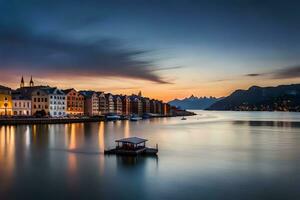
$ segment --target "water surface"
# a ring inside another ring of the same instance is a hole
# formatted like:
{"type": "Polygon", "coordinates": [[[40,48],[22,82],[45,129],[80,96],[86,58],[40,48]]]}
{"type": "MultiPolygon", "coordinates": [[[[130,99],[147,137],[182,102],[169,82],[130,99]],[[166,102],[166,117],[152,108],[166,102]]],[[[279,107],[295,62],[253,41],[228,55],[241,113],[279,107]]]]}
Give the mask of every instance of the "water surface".
{"type": "Polygon", "coordinates": [[[110,122],[45,125],[0,126],[0,199],[174,199],[300,199],[300,113],[266,112],[228,112],[196,111],[200,115],[189,117],[185,122],[179,118],[168,118],[152,119],[135,122],[126,121],[110,122]],[[114,140],[131,136],[137,136],[149,139],[148,146],[160,145],[158,157],[142,157],[136,158],[128,157],[106,156],[102,153],[104,149],[114,146],[114,140]]]}

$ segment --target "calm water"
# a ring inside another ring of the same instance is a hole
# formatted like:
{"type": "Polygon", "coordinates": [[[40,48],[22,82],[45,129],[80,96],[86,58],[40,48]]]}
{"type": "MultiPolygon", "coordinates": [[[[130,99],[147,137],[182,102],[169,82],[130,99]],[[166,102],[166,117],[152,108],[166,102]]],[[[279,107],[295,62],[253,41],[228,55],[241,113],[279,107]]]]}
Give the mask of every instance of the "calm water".
{"type": "Polygon", "coordinates": [[[198,111],[199,115],[190,117],[185,122],[177,118],[164,118],[133,122],[128,121],[54,125],[12,126],[0,126],[0,199],[130,199],[277,199],[300,199],[300,113],[234,112],[210,112],[198,111]],[[114,146],[113,140],[129,136],[140,136],[150,140],[148,146],[159,144],[159,153],[158,158],[128,158],[102,155],[103,149],[114,146]]]}

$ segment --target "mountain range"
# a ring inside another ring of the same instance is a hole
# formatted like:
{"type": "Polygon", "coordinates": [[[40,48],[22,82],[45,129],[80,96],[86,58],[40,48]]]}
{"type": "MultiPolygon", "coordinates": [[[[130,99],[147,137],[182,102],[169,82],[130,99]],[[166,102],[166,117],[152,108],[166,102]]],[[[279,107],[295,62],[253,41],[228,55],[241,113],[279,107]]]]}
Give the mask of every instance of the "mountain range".
{"type": "Polygon", "coordinates": [[[175,99],[169,102],[170,105],[173,106],[183,109],[206,109],[219,100],[218,98],[214,97],[197,97],[193,95],[190,96],[190,97],[182,99],[175,99]]]}
{"type": "Polygon", "coordinates": [[[274,87],[265,87],[253,86],[246,90],[236,90],[230,95],[214,103],[207,108],[207,110],[225,110],[248,111],[300,111],[300,84],[292,84],[290,85],[281,85],[274,87]]]}

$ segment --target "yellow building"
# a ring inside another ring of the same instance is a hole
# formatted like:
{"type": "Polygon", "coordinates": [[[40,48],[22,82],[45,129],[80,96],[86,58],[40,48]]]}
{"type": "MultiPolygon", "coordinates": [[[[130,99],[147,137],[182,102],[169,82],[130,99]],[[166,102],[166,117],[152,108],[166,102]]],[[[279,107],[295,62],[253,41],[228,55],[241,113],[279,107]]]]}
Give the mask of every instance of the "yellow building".
{"type": "Polygon", "coordinates": [[[0,116],[8,116],[12,115],[12,102],[11,89],[7,87],[1,86],[0,84],[0,116]]]}

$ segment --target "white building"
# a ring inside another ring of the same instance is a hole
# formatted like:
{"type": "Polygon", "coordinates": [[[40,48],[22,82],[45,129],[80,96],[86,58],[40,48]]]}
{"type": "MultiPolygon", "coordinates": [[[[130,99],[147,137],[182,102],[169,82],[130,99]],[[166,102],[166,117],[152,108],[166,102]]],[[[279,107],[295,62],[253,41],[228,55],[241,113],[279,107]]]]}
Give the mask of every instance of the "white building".
{"type": "Polygon", "coordinates": [[[15,99],[11,100],[13,101],[13,108],[12,106],[13,111],[13,115],[20,116],[31,116],[31,100],[19,99],[15,99]]]}
{"type": "Polygon", "coordinates": [[[51,117],[62,117],[67,115],[66,110],[67,112],[67,105],[66,96],[64,92],[63,91],[56,88],[53,88],[53,89],[49,91],[49,112],[51,117]]]}
{"type": "Polygon", "coordinates": [[[33,115],[37,114],[37,112],[41,111],[45,111],[46,115],[47,115],[51,117],[62,117],[66,116],[66,96],[63,91],[60,90],[56,88],[41,88],[43,89],[38,89],[33,92],[32,93],[32,111],[33,115]]]}
{"type": "Polygon", "coordinates": [[[13,91],[12,94],[12,107],[13,115],[18,116],[30,116],[32,115],[31,108],[32,110],[31,98],[30,96],[22,94],[20,91],[13,91]]]}

